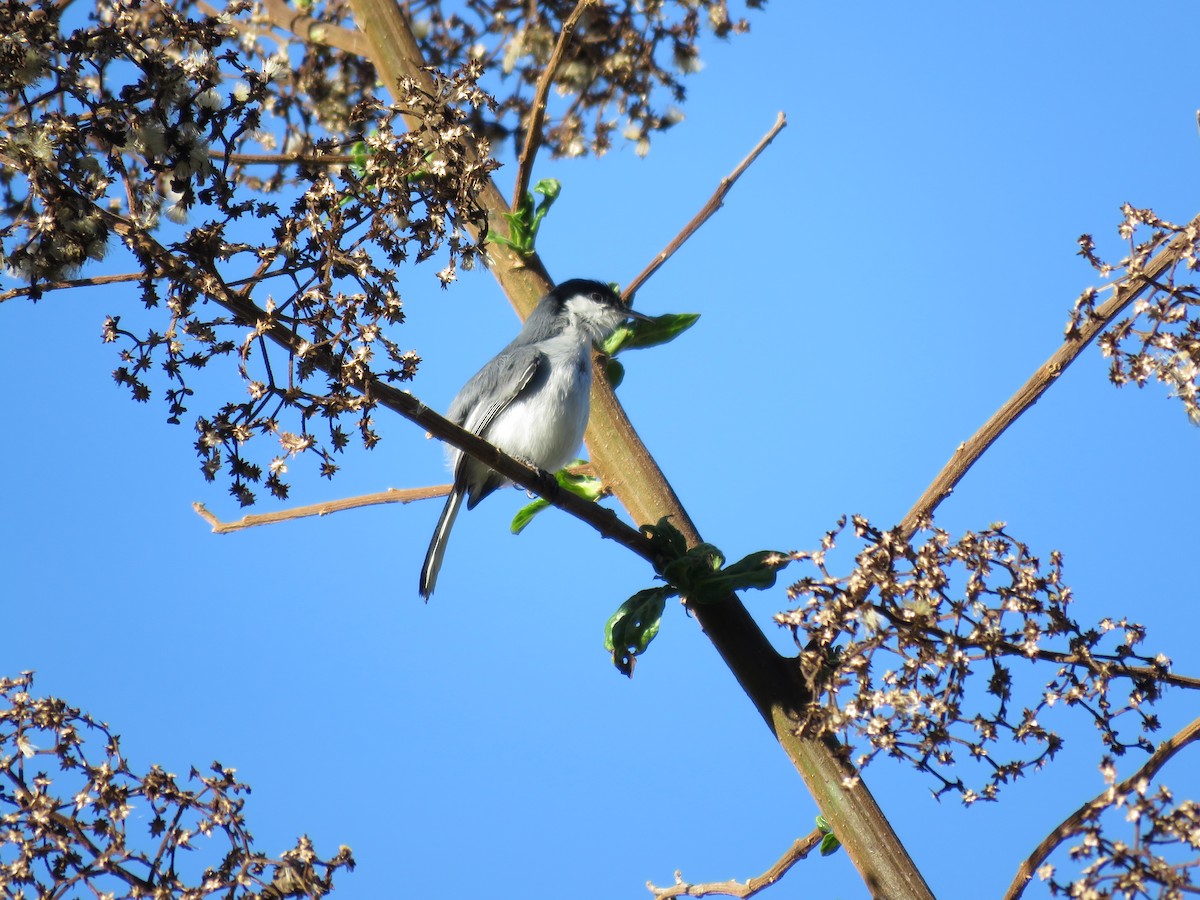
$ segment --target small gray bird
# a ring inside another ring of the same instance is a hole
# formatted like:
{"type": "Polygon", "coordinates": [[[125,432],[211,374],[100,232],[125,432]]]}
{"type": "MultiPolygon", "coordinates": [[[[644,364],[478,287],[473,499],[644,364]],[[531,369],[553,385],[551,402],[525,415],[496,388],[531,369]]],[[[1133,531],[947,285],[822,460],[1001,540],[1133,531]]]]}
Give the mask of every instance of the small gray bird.
{"type": "MultiPolygon", "coordinates": [[[[625,318],[649,319],[623,306],[619,295],[605,283],[575,278],[553,288],[537,305],[516,337],[463,386],[445,416],[513,457],[553,473],[573,459],[582,441],[590,411],[591,363],[590,353],[593,342],[604,340],[625,318]]],[[[455,479],[431,540],[420,577],[419,593],[426,599],[433,593],[448,538],[465,495],[468,511],[495,490],[510,483],[504,477],[456,449],[450,454],[455,479]]]]}

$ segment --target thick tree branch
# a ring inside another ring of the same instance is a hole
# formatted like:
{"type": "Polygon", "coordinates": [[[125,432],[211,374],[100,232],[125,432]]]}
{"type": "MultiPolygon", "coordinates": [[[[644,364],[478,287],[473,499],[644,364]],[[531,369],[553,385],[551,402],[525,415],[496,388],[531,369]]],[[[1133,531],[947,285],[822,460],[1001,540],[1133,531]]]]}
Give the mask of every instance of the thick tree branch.
{"type": "Polygon", "coordinates": [[[1051,832],[1019,867],[1016,876],[1004,896],[1004,900],[1015,900],[1021,896],[1041,865],[1060,844],[1077,834],[1092,816],[1111,805],[1112,798],[1131,793],[1139,782],[1153,778],[1171,758],[1186,746],[1200,739],[1200,717],[1160,745],[1139,769],[1119,784],[1108,788],[1079,808],[1051,832]]]}
{"type": "Polygon", "coordinates": [[[1141,268],[1113,288],[1113,296],[1098,307],[1074,334],[1068,335],[1062,346],[1043,363],[1017,392],[973,435],[960,446],[900,523],[897,530],[905,540],[911,539],[921,525],[953,490],[974,464],[1008,427],[1027,411],[1066,370],[1093,339],[1173,266],[1178,263],[1185,249],[1195,243],[1200,220],[1198,215],[1158,253],[1141,268]]]}
{"type": "MultiPolygon", "coordinates": [[[[350,0],[360,30],[368,37],[370,51],[368,55],[388,89],[394,91],[402,79],[410,79],[429,95],[436,95],[436,86],[425,65],[419,46],[399,5],[392,0],[350,0]]],[[[490,269],[523,319],[554,284],[536,253],[525,258],[508,246],[497,242],[488,242],[488,259],[490,269]]],[[[488,212],[487,233],[511,237],[505,215],[511,211],[495,183],[488,178],[478,202],[488,212]]],[[[479,160],[468,134],[463,141],[475,162],[479,160]]]]}
{"type": "MultiPolygon", "coordinates": [[[[846,762],[836,742],[797,736],[809,695],[794,660],[782,658],[738,598],[731,594],[725,601],[693,608],[695,617],[795,765],[871,892],[895,900],[933,896],[892,828],[856,771],[846,762]]],[[[595,359],[591,414],[586,439],[592,463],[636,523],[652,523],[667,515],[692,546],[701,542],[701,536],[657,464],[634,430],[595,359]]],[[[432,81],[424,69],[419,46],[395,0],[351,0],[357,22],[372,44],[371,58],[387,85],[396,85],[404,78],[411,78],[432,92],[432,81]]],[[[524,258],[505,245],[489,244],[491,270],[523,319],[550,287],[550,279],[536,253],[524,258]]],[[[488,227],[493,233],[508,234],[505,214],[512,212],[490,180],[477,201],[488,210],[488,227]]]]}
{"type": "Polygon", "coordinates": [[[302,40],[339,49],[351,55],[365,57],[370,55],[369,41],[361,32],[335,26],[320,21],[297,11],[283,0],[263,0],[263,7],[271,24],[293,34],[302,40]]]}

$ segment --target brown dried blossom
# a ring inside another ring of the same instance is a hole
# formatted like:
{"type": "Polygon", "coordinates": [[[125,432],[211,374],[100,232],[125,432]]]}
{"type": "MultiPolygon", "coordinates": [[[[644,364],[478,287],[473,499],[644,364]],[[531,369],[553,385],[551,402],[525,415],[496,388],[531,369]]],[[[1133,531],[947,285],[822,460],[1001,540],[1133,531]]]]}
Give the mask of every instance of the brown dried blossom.
{"type": "MultiPolygon", "coordinates": [[[[1194,223],[1182,227],[1160,219],[1150,210],[1124,205],[1119,234],[1129,245],[1129,253],[1117,263],[1107,263],[1097,255],[1093,239],[1088,234],[1080,237],[1080,253],[1105,279],[1116,275],[1114,285],[1141,272],[1144,264],[1157,249],[1180,234],[1186,238],[1186,246],[1166,276],[1155,282],[1151,292],[1137,301],[1130,316],[1114,323],[1097,338],[1101,351],[1110,361],[1110,380],[1118,387],[1132,382],[1141,388],[1152,379],[1170,386],[1172,396],[1178,397],[1191,421],[1200,426],[1200,290],[1194,282],[1194,273],[1200,265],[1200,230],[1194,223]]],[[[1075,333],[1081,323],[1093,316],[1098,291],[1091,287],[1078,299],[1067,326],[1068,335],[1075,333]]]]}
{"type": "Polygon", "coordinates": [[[1070,865],[1044,865],[1039,872],[1053,894],[1077,898],[1160,898],[1178,900],[1197,893],[1193,873],[1200,865],[1200,804],[1190,800],[1176,801],[1169,788],[1147,777],[1136,777],[1117,785],[1115,764],[1107,756],[1099,766],[1109,788],[1086,808],[1070,830],[1072,844],[1068,850],[1070,865]]]}
{"type": "Polygon", "coordinates": [[[213,762],[207,775],[193,768],[186,783],[156,765],[144,774],[132,771],[121,753],[118,738],[107,726],[56,698],[31,696],[32,674],[26,673],[16,679],[0,678],[0,882],[5,898],[93,896],[195,900],[206,897],[245,898],[322,897],[332,889],[335,874],[355,867],[349,848],[342,847],[332,859],[320,859],[305,836],[277,859],[256,852],[242,812],[247,787],[236,780],[234,770],[213,762]]]}
{"type": "MultiPolygon", "coordinates": [[[[552,103],[543,127],[542,141],[557,157],[602,154],[611,146],[614,133],[635,144],[639,153],[647,152],[652,136],[684,118],[677,105],[685,101],[684,77],[702,67],[697,40],[706,29],[721,38],[748,31],[748,22],[731,14],[727,0],[652,0],[637,4],[597,3],[584,13],[555,76],[552,103]]],[[[522,134],[530,118],[532,94],[564,23],[576,6],[576,0],[529,3],[522,0],[468,0],[464,3],[412,2],[409,6],[427,61],[441,68],[455,67],[472,58],[484,62],[493,76],[485,84],[498,100],[495,110],[476,109],[472,123],[478,132],[494,139],[522,134]]],[[[761,8],[763,0],[746,0],[746,9],[761,8]]]]}
{"type": "MultiPolygon", "coordinates": [[[[14,23],[26,64],[0,77],[4,98],[0,189],[10,220],[0,228],[0,252],[7,270],[29,284],[20,293],[35,298],[65,285],[87,259],[104,255],[116,234],[137,270],[142,312],[133,304],[104,320],[103,338],[119,345],[122,363],[113,376],[143,402],[152,394],[152,372],[159,372],[172,424],[193,406],[195,372],[221,356],[231,358],[243,380],[244,395],[195,420],[202,471],[211,479],[224,470],[239,501],[252,503],[255,483],[284,497],[283,465],[264,466],[244,456],[246,443],[260,433],[274,435],[283,454],[316,453],[325,476],[337,471],[333,456],[350,442],[342,420],[349,416],[367,447],[379,440],[371,421],[372,402],[355,388],[369,379],[409,380],[420,360],[388,334],[404,320],[396,267],[438,258],[442,283],[477,262],[482,247],[465,232],[485,233],[486,216],[475,200],[496,163],[463,147],[464,107],[490,102],[477,86],[478,65],[436,77],[432,94],[406,84],[393,105],[375,98],[371,67],[352,73],[343,60],[344,86],[355,73],[368,88],[345,91],[341,133],[327,131],[328,119],[306,94],[327,51],[317,46],[296,65],[276,44],[256,39],[244,20],[249,6],[231,6],[222,16],[188,15],[186,7],[104,1],[88,23],[65,23],[61,5],[0,0],[3,16],[14,23]]],[[[10,39],[0,53],[17,54],[10,39]]]]}
{"type": "Polygon", "coordinates": [[[1150,709],[1167,683],[1175,683],[1166,658],[1135,652],[1145,636],[1143,627],[1122,619],[1085,627],[1070,616],[1071,589],[1063,583],[1060,556],[1054,552],[1047,567],[999,524],[952,541],[945,531],[926,525],[923,542],[905,542],[855,516],[854,533],[867,544],[857,555],[857,568],[845,579],[830,575],[825,561],[846,521],[828,534],[819,552],[794,554],[817,570],[789,587],[789,596],[802,605],[775,618],[792,630],[802,650],[801,664],[814,695],[804,729],[870,745],[854,760],[860,767],[881,753],[910,763],[936,780],[935,795],[955,790],[965,803],[994,799],[1001,785],[1049,762],[1064,741],[1047,723],[1054,707],[1079,708],[1091,717],[1109,751],[1120,755],[1132,747],[1151,749],[1146,734],[1160,725],[1150,709]],[[962,758],[973,760],[982,772],[981,783],[969,787],[958,766],[962,758]],[[1016,667],[1017,662],[1033,662],[1052,671],[1034,684],[1027,666],[1016,667]],[[1121,719],[1132,717],[1140,733],[1127,740],[1118,729],[1121,719]]]}
{"type": "MultiPolygon", "coordinates": [[[[1,299],[99,283],[85,277],[87,262],[118,255],[134,270],[116,280],[138,285],[140,305],[126,304],[104,321],[103,337],[121,349],[114,377],[139,402],[160,391],[171,423],[181,423],[205,385],[207,413],[194,417],[201,470],[210,481],[223,473],[241,504],[253,503],[257,485],[284,498],[286,460],[299,453],[317,457],[322,475],[333,476],[353,430],[366,448],[380,440],[361,386],[375,378],[397,383],[411,379],[421,359],[393,334],[404,318],[399,273],[428,260],[442,288],[482,261],[488,219],[477,198],[497,164],[488,156],[488,136],[520,132],[544,58],[543,48],[575,3],[417,3],[409,11],[434,80],[432,90],[408,81],[383,91],[371,62],[321,37],[355,28],[347,2],[305,4],[306,31],[290,32],[278,3],[235,0],[217,13],[193,0],[166,3],[100,0],[91,14],[51,0],[0,0],[0,18],[11,25],[0,38],[0,203],[0,266],[27,286],[0,293],[1,299]],[[242,378],[224,389],[196,373],[227,357],[242,378]],[[247,442],[265,434],[277,445],[253,456],[247,442]]],[[[602,152],[616,127],[634,131],[639,142],[675,119],[657,108],[663,95],[682,100],[681,75],[696,67],[696,40],[704,26],[723,36],[745,29],[720,0],[697,3],[597,4],[587,10],[558,70],[556,98],[545,120],[544,142],[554,153],[602,152]]]]}

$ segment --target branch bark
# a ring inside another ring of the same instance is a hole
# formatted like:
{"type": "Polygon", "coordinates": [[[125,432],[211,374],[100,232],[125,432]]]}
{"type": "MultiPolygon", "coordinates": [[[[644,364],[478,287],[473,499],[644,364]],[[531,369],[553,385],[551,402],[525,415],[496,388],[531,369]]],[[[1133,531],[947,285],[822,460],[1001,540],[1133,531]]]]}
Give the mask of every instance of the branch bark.
{"type": "Polygon", "coordinates": [[[905,540],[909,539],[950,493],[987,449],[1049,389],[1099,333],[1113,321],[1132,303],[1155,284],[1161,276],[1178,262],[1184,249],[1194,243],[1200,227],[1200,216],[1197,216],[1158,253],[1139,270],[1114,287],[1113,297],[1095,309],[1094,315],[1036,370],[1019,390],[973,435],[961,445],[899,524],[898,531],[905,540]]]}
{"type": "MultiPolygon", "coordinates": [[[[932,898],[932,894],[883,813],[856,772],[845,762],[836,742],[797,736],[802,712],[810,697],[794,660],[781,657],[735,594],[724,601],[692,609],[695,617],[791,759],[870,890],[877,896],[900,900],[932,898]]],[[[652,523],[667,515],[692,546],[701,542],[700,534],[662,472],[634,430],[596,361],[587,444],[592,462],[636,523],[652,523]]],[[[432,88],[417,42],[395,0],[352,0],[353,14],[372,45],[372,59],[386,84],[394,85],[406,76],[432,88]]],[[[523,319],[551,285],[548,275],[536,254],[524,259],[505,246],[492,243],[492,272],[523,319]]],[[[507,235],[504,214],[510,211],[497,187],[490,181],[479,201],[489,210],[489,230],[507,235]]]]}

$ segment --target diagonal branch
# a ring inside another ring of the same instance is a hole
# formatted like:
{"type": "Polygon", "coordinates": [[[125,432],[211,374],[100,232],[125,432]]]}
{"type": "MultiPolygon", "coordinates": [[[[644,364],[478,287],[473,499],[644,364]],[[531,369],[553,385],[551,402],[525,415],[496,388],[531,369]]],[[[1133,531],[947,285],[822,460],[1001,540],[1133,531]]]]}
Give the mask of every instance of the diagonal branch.
{"type": "Polygon", "coordinates": [[[263,7],[269,22],[273,25],[291,33],[302,40],[317,44],[333,47],[355,56],[365,57],[369,56],[370,47],[368,39],[361,32],[322,22],[307,15],[296,11],[283,0],[263,0],[263,7]]]}
{"type": "Polygon", "coordinates": [[[529,189],[534,159],[541,142],[541,133],[545,118],[549,91],[568,44],[583,13],[596,0],[578,0],[576,6],[563,23],[556,44],[537,84],[526,129],[525,139],[519,159],[511,208],[515,211],[520,208],[529,189]]]}
{"type": "MultiPolygon", "coordinates": [[[[254,527],[278,524],[290,520],[315,516],[320,517],[352,509],[395,503],[407,504],[416,501],[447,496],[451,489],[450,484],[400,489],[391,488],[382,491],[288,508],[260,514],[249,514],[236,521],[222,521],[201,502],[193,502],[193,510],[210,525],[214,534],[227,534],[254,527]]],[[[566,470],[574,474],[592,475],[592,466],[586,462],[580,465],[571,466],[566,470]]],[[[611,491],[604,490],[602,497],[611,495],[611,491]]]]}
{"type": "Polygon", "coordinates": [[[193,503],[193,510],[211,526],[214,534],[225,534],[260,526],[271,525],[300,518],[329,515],[338,512],[367,506],[394,503],[408,504],[414,501],[444,496],[449,493],[451,486],[447,484],[421,488],[395,489],[289,508],[261,514],[249,514],[236,521],[229,522],[221,521],[200,502],[193,503]]]}
{"type": "Polygon", "coordinates": [[[1152,779],[1171,758],[1186,746],[1200,739],[1200,717],[1160,745],[1139,769],[1119,784],[1108,788],[1079,808],[1051,832],[1019,867],[1016,876],[1004,896],[1004,900],[1018,900],[1040,866],[1059,845],[1078,833],[1090,818],[1110,805],[1113,798],[1128,794],[1140,781],[1152,779]]]}
{"type": "Polygon", "coordinates": [[[794,864],[808,856],[823,840],[825,833],[817,828],[804,837],[797,839],[789,849],[765,872],[744,882],[732,880],[721,882],[694,884],[683,881],[681,873],[677,870],[675,874],[676,884],[666,888],[659,888],[647,881],[647,887],[657,900],[680,897],[730,896],[746,900],[780,880],[794,864]]]}
{"type": "Polygon", "coordinates": [[[106,285],[143,280],[147,277],[145,272],[135,272],[67,279],[50,282],[40,282],[35,286],[27,286],[11,289],[0,293],[0,303],[13,299],[28,296],[36,290],[43,292],[63,289],[106,285]]]}
{"type": "MultiPolygon", "coordinates": [[[[354,17],[360,29],[368,39],[368,57],[375,66],[384,85],[394,94],[398,84],[409,78],[421,90],[431,95],[436,93],[436,87],[404,11],[394,0],[351,0],[354,17]]],[[[503,243],[488,241],[489,268],[523,318],[554,285],[537,254],[522,255],[503,243]]],[[[485,180],[483,191],[476,201],[488,212],[487,234],[511,237],[505,216],[512,211],[492,179],[485,180]]],[[[479,150],[468,133],[462,137],[468,162],[479,162],[479,150]]],[[[485,237],[472,229],[472,233],[479,241],[485,237]]]]}
{"type": "Polygon", "coordinates": [[[999,438],[1001,434],[1035,403],[1074,361],[1093,339],[1141,295],[1153,287],[1159,277],[1179,262],[1186,249],[1195,243],[1200,220],[1198,215],[1142,268],[1114,287],[1112,297],[1098,307],[1030,377],[1024,385],[973,435],[960,446],[897,527],[902,539],[908,540],[951,492],[985,451],[999,438]]]}
{"type": "MultiPolygon", "coordinates": [[[[809,692],[794,662],[781,656],[737,596],[731,593],[725,600],[692,609],[696,619],[806,783],[870,891],[893,900],[926,899],[933,895],[879,806],[856,771],[847,762],[835,743],[798,734],[809,692]]],[[[597,361],[593,359],[594,380],[586,441],[592,463],[636,523],[649,523],[668,515],[691,547],[703,541],[698,530],[627,417],[597,361]]],[[[419,85],[433,86],[420,49],[401,7],[392,0],[350,0],[356,21],[371,42],[371,59],[384,82],[391,87],[411,78],[419,85]]],[[[550,279],[537,253],[525,257],[494,241],[489,245],[490,269],[511,301],[524,318],[550,287],[550,279]]],[[[477,200],[488,212],[488,227],[492,233],[509,234],[505,216],[512,212],[490,178],[477,200]]]]}
{"type": "Polygon", "coordinates": [[[715,213],[723,206],[724,199],[733,185],[766,148],[786,125],[786,116],[782,111],[777,114],[776,122],[752,150],[731,173],[720,181],[716,190],[704,206],[680,232],[625,289],[623,296],[627,303],[641,286],[715,213]]]}
{"type": "MultiPolygon", "coordinates": [[[[332,378],[347,381],[368,399],[423,427],[428,432],[486,464],[490,468],[592,526],[605,537],[615,541],[648,561],[655,560],[655,548],[647,536],[618,519],[613,511],[562,489],[553,474],[540,471],[505,454],[478,436],[436,413],[409,393],[377,378],[348,380],[326,346],[303,348],[306,359],[332,378]]],[[[203,266],[193,258],[185,264],[148,234],[114,212],[97,209],[110,228],[134,248],[139,256],[152,260],[162,276],[192,285],[206,296],[232,313],[240,321],[254,326],[265,336],[289,352],[300,355],[303,342],[296,332],[273,318],[249,298],[250,285],[242,292],[232,290],[224,284],[215,268],[203,266]]]]}
{"type": "Polygon", "coordinates": [[[354,157],[348,154],[315,154],[309,153],[259,154],[228,152],[213,148],[208,152],[211,159],[246,165],[255,164],[281,166],[299,163],[309,166],[318,166],[322,165],[335,166],[354,164],[354,157]]]}

